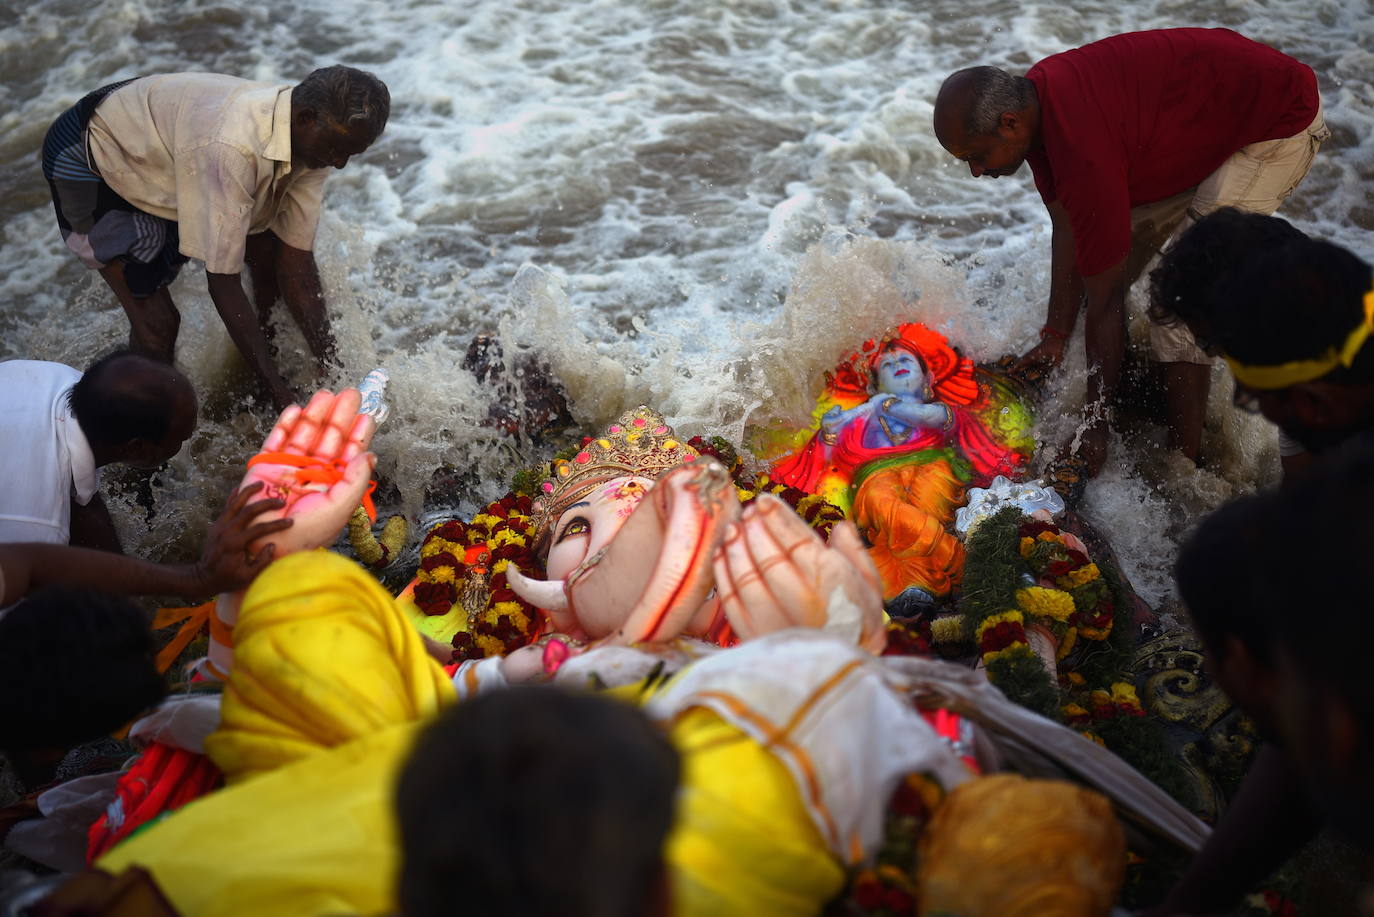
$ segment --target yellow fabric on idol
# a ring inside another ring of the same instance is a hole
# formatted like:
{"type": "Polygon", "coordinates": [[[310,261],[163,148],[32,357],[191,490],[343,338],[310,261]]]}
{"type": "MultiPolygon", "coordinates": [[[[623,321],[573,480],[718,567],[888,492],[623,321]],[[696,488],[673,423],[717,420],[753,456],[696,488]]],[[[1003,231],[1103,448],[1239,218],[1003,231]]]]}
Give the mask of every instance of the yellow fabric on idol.
{"type": "MultiPolygon", "coordinates": [[[[114,874],[134,865],[147,869],[181,917],[392,914],[400,853],[393,807],[394,784],[419,729],[456,695],[442,669],[430,659],[394,602],[365,571],[338,555],[310,551],[273,563],[246,595],[235,632],[235,664],[224,696],[222,725],[207,744],[234,782],[134,835],[94,864],[114,874]]],[[[667,845],[678,917],[813,915],[842,888],[844,874],[803,807],[796,782],[778,758],[709,710],[689,709],[669,729],[684,760],[677,821],[667,845]]],[[[628,700],[652,696],[635,684],[609,693],[628,700]]]]}
{"type": "Polygon", "coordinates": [[[783,764],[760,745],[709,710],[697,707],[678,719],[669,735],[682,756],[683,776],[675,825],[667,843],[667,858],[674,875],[674,914],[694,917],[769,915],[776,917],[812,917],[842,889],[846,877],[802,805],[796,782],[783,764]]]}
{"type": "Polygon", "coordinates": [[[400,866],[399,843],[392,809],[395,781],[422,724],[408,721],[208,795],[130,837],[94,864],[116,875],[129,866],[143,866],[181,917],[312,917],[389,914],[395,911],[393,882],[400,866]]]}
{"type": "Polygon", "coordinates": [[[404,722],[427,719],[455,699],[454,690],[445,672],[425,651],[422,641],[395,605],[395,600],[363,569],[348,559],[323,550],[291,555],[272,564],[247,591],[234,632],[234,670],[223,694],[221,726],[206,742],[207,751],[231,783],[404,722]]]}

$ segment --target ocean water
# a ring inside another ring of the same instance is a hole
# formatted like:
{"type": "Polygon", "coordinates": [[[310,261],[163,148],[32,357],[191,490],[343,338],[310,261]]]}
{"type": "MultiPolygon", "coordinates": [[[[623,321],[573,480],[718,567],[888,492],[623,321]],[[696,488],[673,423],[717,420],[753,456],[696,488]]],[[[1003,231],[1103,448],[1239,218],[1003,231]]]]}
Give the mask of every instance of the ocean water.
{"type": "MultiPolygon", "coordinates": [[[[61,246],[36,156],[50,120],[93,87],[153,71],[206,70],[290,83],[315,67],[342,62],[374,71],[391,87],[394,113],[381,141],[330,179],[316,250],[346,366],[322,381],[353,384],[377,364],[392,372],[393,415],[374,442],[390,509],[419,516],[429,475],[442,464],[464,473],[457,511],[503,494],[512,469],[539,456],[528,441],[483,425],[493,394],[458,365],[474,333],[498,334],[509,353],[527,350],[545,360],[568,391],[576,420],[591,428],[643,400],[665,413],[683,435],[720,433],[739,441],[751,425],[804,421],[824,370],[861,340],[900,320],[927,320],[980,360],[1027,348],[1044,318],[1050,228],[1028,175],[977,181],[940,149],[930,130],[931,100],[952,70],[985,62],[1021,72],[1039,58],[1116,32],[1171,26],[1227,26],[1303,59],[1317,71],[1333,137],[1281,215],[1374,261],[1374,5],[1368,0],[1224,0],[1049,4],[972,0],[895,3],[872,0],[464,0],[304,0],[279,6],[206,0],[40,0],[7,6],[0,33],[0,358],[54,359],[82,366],[126,337],[126,319],[97,276],[86,272],[61,246]]],[[[168,557],[191,550],[271,422],[207,297],[203,271],[189,264],[171,291],[184,316],[178,356],[202,395],[202,425],[187,448],[154,481],[151,517],[128,493],[111,501],[128,548],[168,557]]],[[[1158,429],[1115,445],[1108,471],[1090,487],[1085,510],[1114,540],[1141,592],[1153,602],[1169,597],[1168,564],[1190,520],[1233,495],[1273,482],[1278,469],[1272,428],[1229,409],[1229,381],[1217,371],[1207,444],[1213,470],[1184,468],[1164,454],[1158,429]]],[[[1079,341],[1052,389],[1038,433],[1050,449],[1070,435],[1083,388],[1079,341]]],[[[278,335],[289,376],[302,390],[314,385],[300,338],[287,320],[278,335]]]]}

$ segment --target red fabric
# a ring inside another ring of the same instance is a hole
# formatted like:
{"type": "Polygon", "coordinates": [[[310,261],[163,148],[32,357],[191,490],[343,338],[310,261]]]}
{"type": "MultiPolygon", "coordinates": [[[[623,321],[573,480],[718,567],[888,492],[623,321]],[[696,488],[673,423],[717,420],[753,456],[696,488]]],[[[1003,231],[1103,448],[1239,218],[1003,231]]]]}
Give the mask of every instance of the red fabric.
{"type": "Polygon", "coordinates": [[[945,403],[953,415],[954,425],[948,436],[937,430],[924,430],[902,446],[869,448],[862,443],[868,420],[851,421],[841,432],[830,459],[818,432],[802,448],[778,461],[770,475],[774,480],[815,494],[826,471],[835,467],[847,480],[857,468],[870,461],[953,442],[969,461],[980,486],[998,474],[1013,476],[1025,465],[1025,457],[998,444],[973,412],[983,405],[984,395],[976,379],[974,361],[959,354],[943,335],[922,323],[903,323],[881,340],[869,339],[827,376],[828,391],[837,402],[858,404],[868,399],[879,359],[888,347],[896,345],[920,358],[935,400],[945,403]]]}
{"type": "Polygon", "coordinates": [[[778,482],[801,489],[809,493],[817,493],[821,478],[829,466],[822,441],[819,434],[812,436],[802,448],[780,460],[772,470],[771,477],[778,482]]]}
{"type": "Polygon", "coordinates": [[[1317,115],[1319,99],[1315,73],[1305,64],[1229,30],[1187,28],[1121,34],[1041,60],[1027,74],[1037,90],[1041,112],[1042,148],[1027,156],[1043,201],[1061,200],[1073,228],[1079,272],[1086,277],[1102,272],[1124,258],[1130,249],[1130,207],[1168,198],[1201,183],[1238,149],[1251,143],[1294,136],[1307,127],[1317,115]]]}
{"type": "Polygon", "coordinates": [[[805,446],[779,463],[772,472],[773,479],[814,493],[823,474],[830,468],[837,468],[847,479],[854,470],[869,462],[953,443],[969,462],[974,474],[973,484],[983,486],[996,475],[1016,476],[1025,464],[1025,457],[997,443],[978,419],[963,408],[950,406],[955,425],[947,437],[941,430],[924,429],[909,441],[899,446],[866,447],[862,442],[870,421],[866,418],[852,421],[841,430],[829,461],[819,434],[812,437],[805,446]]]}
{"type": "Polygon", "coordinates": [[[87,863],[91,863],[142,825],[164,813],[173,811],[222,785],[222,774],[207,756],[154,742],[142,754],[138,760],[119,780],[116,786],[116,803],[88,829],[87,863]]]}
{"type": "Polygon", "coordinates": [[[931,448],[937,448],[944,444],[945,438],[942,430],[925,428],[907,442],[898,446],[867,447],[862,442],[872,420],[870,416],[850,421],[840,432],[833,453],[833,464],[845,469],[857,469],[870,462],[931,448]]]}
{"type": "Polygon", "coordinates": [[[980,396],[972,360],[959,354],[943,335],[920,323],[903,323],[881,340],[870,339],[838,365],[835,372],[826,374],[827,386],[833,398],[849,407],[868,399],[876,367],[886,347],[895,344],[915,355],[921,360],[936,399],[955,405],[972,405],[980,396]]]}
{"type": "Polygon", "coordinates": [[[962,718],[956,713],[941,708],[933,710],[918,709],[918,712],[974,774],[981,775],[982,769],[965,737],[962,718]]]}

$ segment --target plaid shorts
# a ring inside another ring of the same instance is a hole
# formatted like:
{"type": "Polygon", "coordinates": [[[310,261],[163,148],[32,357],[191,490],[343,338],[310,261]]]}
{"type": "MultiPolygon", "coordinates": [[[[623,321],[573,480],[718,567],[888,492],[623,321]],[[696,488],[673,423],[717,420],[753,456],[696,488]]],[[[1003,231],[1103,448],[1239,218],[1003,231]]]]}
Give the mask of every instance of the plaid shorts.
{"type": "Polygon", "coordinates": [[[91,269],[99,269],[117,260],[123,261],[125,279],[133,296],[143,298],[172,283],[187,258],[180,254],[177,223],[145,213],[124,200],[95,172],[86,147],[86,127],[97,105],[110,93],[131,81],[127,80],[93,91],[57,118],[45,136],[42,152],[42,171],[49,184],[60,231],[69,249],[91,269]]]}

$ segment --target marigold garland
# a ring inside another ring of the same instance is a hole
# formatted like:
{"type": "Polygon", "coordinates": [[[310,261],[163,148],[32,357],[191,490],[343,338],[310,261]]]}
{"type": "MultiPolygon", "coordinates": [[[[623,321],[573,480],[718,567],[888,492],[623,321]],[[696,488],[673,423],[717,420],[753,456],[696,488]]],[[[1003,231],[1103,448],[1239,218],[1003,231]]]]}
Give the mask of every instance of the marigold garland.
{"type": "Polygon", "coordinates": [[[533,552],[534,523],[530,515],[530,497],[512,493],[482,509],[469,523],[453,520],[431,529],[422,545],[414,597],[416,605],[428,615],[444,615],[460,604],[469,616],[453,640],[457,658],[474,659],[511,652],[531,642],[539,631],[539,614],[509,588],[506,577],[511,563],[523,573],[538,577],[541,566],[533,552]]]}
{"type": "Polygon", "coordinates": [[[901,781],[890,800],[885,814],[883,843],[877,852],[873,865],[851,871],[847,887],[825,910],[825,915],[868,915],[872,917],[895,917],[914,914],[918,898],[915,876],[917,842],[932,814],[943,800],[945,793],[936,781],[922,773],[911,773],[901,781]]]}
{"type": "Polygon", "coordinates": [[[968,541],[962,596],[963,633],[970,634],[986,665],[988,676],[1010,699],[1049,718],[1065,722],[1122,757],[1178,798],[1188,798],[1187,782],[1176,759],[1167,752],[1158,724],[1148,719],[1133,686],[1123,676],[1133,649],[1129,628],[1115,627],[1116,608],[1123,607],[1116,572],[1100,567],[1054,524],[1025,518],[1013,506],[980,523],[968,541]],[[1057,682],[1025,639],[1025,628],[1033,624],[1047,629],[1057,640],[1058,676],[1057,682]]]}

